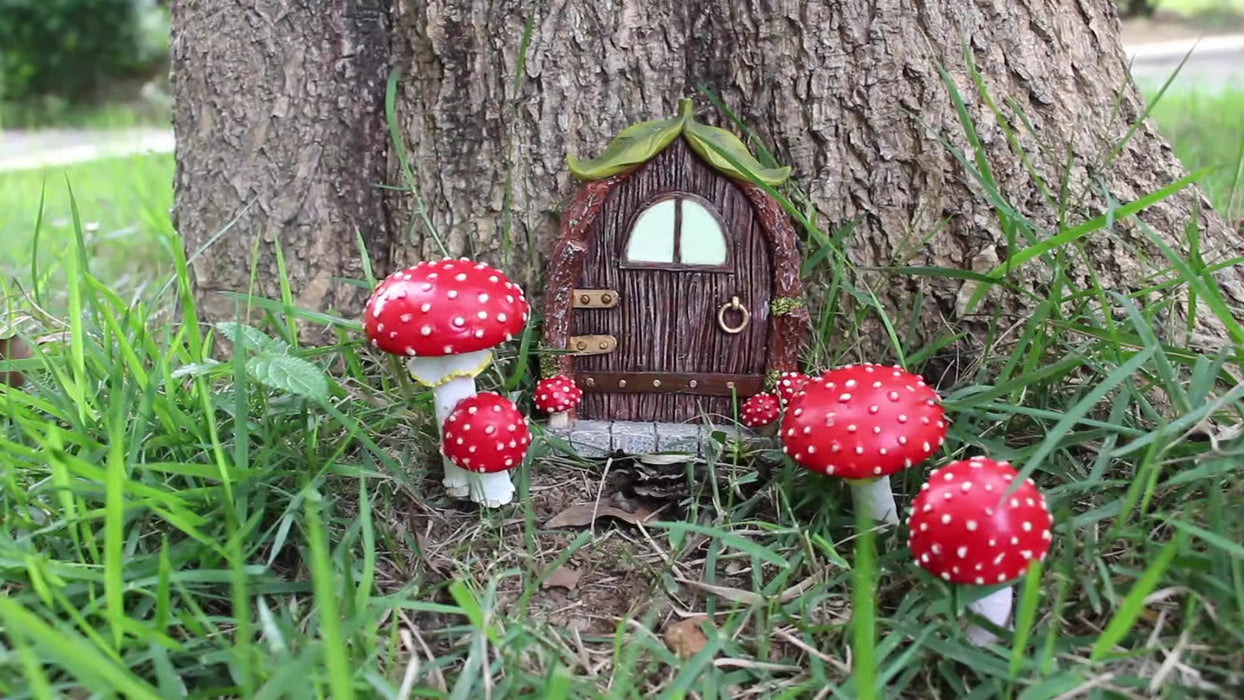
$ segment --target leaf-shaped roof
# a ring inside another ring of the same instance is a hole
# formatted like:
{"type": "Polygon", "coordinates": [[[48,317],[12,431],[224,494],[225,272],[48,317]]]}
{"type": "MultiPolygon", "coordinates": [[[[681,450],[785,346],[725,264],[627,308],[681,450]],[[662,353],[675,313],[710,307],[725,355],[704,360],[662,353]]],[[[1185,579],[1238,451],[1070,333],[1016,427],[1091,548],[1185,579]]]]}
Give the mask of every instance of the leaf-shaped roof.
{"type": "Polygon", "coordinates": [[[739,138],[727,130],[697,122],[693,115],[693,100],[680,99],[678,115],[670,119],[646,121],[631,126],[620,132],[597,158],[585,162],[569,155],[567,164],[574,175],[582,180],[600,180],[628,170],[648,161],[662,151],[681,135],[685,138],[694,152],[713,168],[731,178],[762,182],[771,186],[778,186],[789,177],[791,170],[789,166],[778,168],[766,168],[754,157],[739,138]]]}

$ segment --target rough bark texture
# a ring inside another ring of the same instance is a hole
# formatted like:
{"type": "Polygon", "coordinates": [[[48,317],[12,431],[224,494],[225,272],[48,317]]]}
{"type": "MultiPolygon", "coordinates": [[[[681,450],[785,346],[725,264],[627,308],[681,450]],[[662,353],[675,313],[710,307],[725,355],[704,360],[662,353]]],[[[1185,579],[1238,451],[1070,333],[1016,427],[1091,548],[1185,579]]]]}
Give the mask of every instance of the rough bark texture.
{"type": "MultiPolygon", "coordinates": [[[[600,0],[595,2],[495,0],[394,0],[404,79],[399,113],[428,220],[452,253],[472,255],[506,266],[529,285],[551,253],[561,212],[576,188],[564,164],[567,153],[593,158],[624,127],[641,120],[673,115],[679,97],[695,95],[700,85],[719,95],[795,173],[795,182],[808,193],[823,232],[859,220],[846,245],[846,256],[859,266],[934,266],[985,272],[1013,253],[986,196],[942,142],[972,154],[948,90],[937,70],[943,65],[965,100],[1001,194],[1033,222],[1056,231],[1060,205],[1048,203],[973,83],[962,47],[967,46],[992,98],[1038,173],[1056,194],[1066,182],[1072,223],[1104,210],[1102,191],[1125,203],[1166,185],[1184,171],[1151,124],[1145,122],[1116,153],[1144,103],[1128,79],[1112,0],[979,0],[951,3],[874,0],[741,2],[600,0]],[[532,21],[530,40],[520,68],[525,23],[532,21]],[[1030,135],[1017,112],[1022,110],[1037,136],[1030,135]]],[[[1033,302],[1018,294],[990,295],[975,317],[964,315],[962,280],[871,273],[862,278],[904,325],[914,315],[926,331],[955,323],[969,332],[998,312],[1005,321],[1022,321],[1033,302]]],[[[1150,242],[1129,225],[1083,239],[1069,261],[1073,283],[1133,292],[1164,258],[1150,242]]],[[[1210,211],[1200,192],[1190,189],[1145,211],[1144,220],[1174,244],[1193,216],[1205,231],[1206,256],[1213,261],[1240,249],[1240,240],[1210,211]]],[[[440,254],[423,221],[396,250],[399,261],[440,254]]],[[[1050,275],[1037,261],[1011,274],[1011,282],[1044,298],[1050,275]]],[[[1231,304],[1244,301],[1240,268],[1220,273],[1231,304]]],[[[885,342],[881,333],[861,339],[860,350],[884,356],[885,342]]],[[[393,208],[395,225],[408,221],[412,198],[401,196],[393,208]]],[[[1208,345],[1222,338],[1220,329],[1202,320],[1197,329],[1208,345]]],[[[1181,314],[1170,314],[1167,339],[1178,342],[1181,314]]],[[[701,98],[702,119],[722,124],[701,98]]]]}
{"type": "MultiPolygon", "coordinates": [[[[1056,231],[1062,207],[1041,195],[1033,171],[1056,193],[1065,188],[1069,222],[1104,211],[1104,194],[1126,203],[1184,174],[1170,148],[1146,122],[1119,149],[1144,102],[1128,80],[1113,0],[967,0],[953,4],[905,0],[741,0],[593,0],[393,0],[391,8],[358,0],[310,5],[248,0],[222,11],[206,0],[186,0],[173,7],[179,161],[177,222],[192,250],[242,211],[236,231],[195,266],[200,290],[246,289],[245,254],[254,235],[281,240],[293,258],[299,303],[357,315],[363,295],[329,282],[330,275],[359,276],[352,236],[360,228],[382,270],[447,251],[502,265],[539,297],[538,280],[576,185],[564,165],[567,153],[592,158],[627,124],[675,114],[677,101],[704,87],[719,95],[795,173],[823,232],[858,222],[845,243],[847,257],[859,266],[930,266],[985,271],[1015,253],[985,195],[942,142],[970,154],[969,143],[937,66],[944,66],[965,101],[1001,196],[1046,231],[1056,231]],[[395,158],[384,156],[380,107],[387,27],[403,79],[397,108],[414,182],[406,183],[395,158]],[[1027,155],[1030,173],[974,84],[962,51],[965,44],[1007,126],[1027,155]],[[376,186],[381,180],[415,187],[389,196],[392,264],[386,265],[376,186]]],[[[972,336],[990,315],[1021,324],[1035,297],[992,293],[974,316],[964,313],[965,284],[955,279],[870,272],[861,278],[902,323],[939,333],[949,323],[972,336]]],[[[1164,257],[1134,226],[1120,225],[1078,241],[1067,260],[1073,284],[1128,292],[1140,288],[1164,257]]],[[[1212,263],[1241,249],[1240,240],[1192,189],[1147,209],[1143,218],[1177,247],[1189,220],[1203,227],[1203,255],[1212,263]]],[[[1042,299],[1051,277],[1036,260],[1011,274],[1008,281],[1042,299]]],[[[1244,274],[1237,266],[1219,272],[1229,304],[1244,303],[1244,274]]],[[[885,358],[883,334],[866,332],[857,350],[877,360],[885,358]]],[[[1193,341],[1213,346],[1224,334],[1201,314],[1193,341]]],[[[1181,342],[1182,312],[1167,314],[1164,340],[1181,342]]],[[[701,119],[724,122],[700,99],[701,119]]],[[[272,272],[271,252],[263,249],[263,274],[272,272]]],[[[231,304],[212,303],[213,312],[232,313],[231,304]]]]}
{"type": "MultiPolygon", "coordinates": [[[[388,181],[383,98],[390,57],[388,0],[350,0],[328,3],[294,3],[277,0],[242,0],[223,5],[213,0],[185,0],[172,4],[174,123],[178,145],[174,221],[191,255],[228,226],[229,230],[196,259],[192,272],[204,317],[213,320],[234,318],[238,303],[214,292],[250,290],[251,259],[259,246],[255,294],[280,299],[275,245],[282,247],[296,306],[356,315],[369,291],[335,281],[334,277],[362,279],[363,271],[356,236],[361,236],[378,270],[387,269],[390,249],[380,185],[388,181]]],[[[308,327],[306,340],[323,340],[325,336],[308,327]]]]}

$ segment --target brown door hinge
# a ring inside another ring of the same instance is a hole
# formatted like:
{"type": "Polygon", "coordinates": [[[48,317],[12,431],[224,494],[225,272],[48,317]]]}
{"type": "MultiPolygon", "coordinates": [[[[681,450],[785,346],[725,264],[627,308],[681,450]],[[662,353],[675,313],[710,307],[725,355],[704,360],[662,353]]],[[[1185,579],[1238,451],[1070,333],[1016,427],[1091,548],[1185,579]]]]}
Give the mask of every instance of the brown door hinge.
{"type": "Polygon", "coordinates": [[[618,294],[615,290],[601,289],[573,289],[572,294],[572,308],[604,309],[616,307],[618,301],[618,294]]]}
{"type": "Polygon", "coordinates": [[[567,348],[572,354],[583,355],[605,354],[613,352],[616,348],[616,339],[610,335],[584,335],[569,337],[567,348]]]}

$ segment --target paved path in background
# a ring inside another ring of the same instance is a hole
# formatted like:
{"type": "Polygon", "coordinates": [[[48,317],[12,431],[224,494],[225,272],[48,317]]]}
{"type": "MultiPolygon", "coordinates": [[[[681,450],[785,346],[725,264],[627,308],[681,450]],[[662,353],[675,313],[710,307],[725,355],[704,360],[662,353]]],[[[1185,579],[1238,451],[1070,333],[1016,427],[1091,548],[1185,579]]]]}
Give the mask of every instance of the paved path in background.
{"type": "Polygon", "coordinates": [[[1244,90],[1244,34],[1145,44],[1126,48],[1126,53],[1132,61],[1132,75],[1140,86],[1161,86],[1171,75],[1176,75],[1170,89],[1196,89],[1200,91],[1217,91],[1231,87],[1244,90]],[[1186,56],[1187,62],[1180,67],[1186,56]]]}
{"type": "MultiPolygon", "coordinates": [[[[0,172],[18,171],[83,162],[110,157],[120,157],[145,153],[169,153],[174,151],[174,138],[170,129],[141,128],[118,131],[78,130],[0,131],[0,172]]],[[[1233,86],[1244,89],[1244,34],[1136,45],[1125,49],[1132,62],[1133,76],[1143,86],[1159,86],[1173,74],[1191,50],[1191,56],[1180,72],[1173,87],[1211,91],[1233,86]]]]}
{"type": "Polygon", "coordinates": [[[70,164],[112,157],[121,157],[146,153],[171,153],[174,147],[174,138],[171,130],[155,128],[137,128],[114,131],[57,129],[29,131],[13,130],[0,132],[0,172],[15,171],[70,164]]]}

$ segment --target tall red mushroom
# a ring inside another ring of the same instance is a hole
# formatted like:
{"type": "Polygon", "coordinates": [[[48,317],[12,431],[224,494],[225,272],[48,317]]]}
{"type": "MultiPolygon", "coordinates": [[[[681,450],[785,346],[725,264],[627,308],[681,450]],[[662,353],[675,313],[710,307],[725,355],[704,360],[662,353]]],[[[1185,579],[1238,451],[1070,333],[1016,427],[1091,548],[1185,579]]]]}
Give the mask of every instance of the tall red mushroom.
{"type": "Polygon", "coordinates": [[[526,419],[511,400],[493,392],[481,392],[459,402],[446,418],[442,428],[442,451],[446,458],[465,471],[478,475],[482,493],[476,502],[493,509],[513,501],[514,487],[508,473],[522,463],[531,439],[526,419]]]}
{"type": "MultiPolygon", "coordinates": [[[[531,311],[522,289],[494,267],[465,259],[425,261],[390,275],[377,286],[366,305],[364,327],[371,344],[383,351],[408,358],[406,365],[413,378],[432,389],[438,427],[443,423],[458,401],[475,394],[475,378],[489,365],[494,347],[522,333],[531,311]]],[[[477,499],[484,497],[477,480],[447,457],[444,461],[444,486],[451,497],[477,499]]]]}
{"type": "MultiPolygon", "coordinates": [[[[1007,627],[1013,603],[1012,582],[1022,577],[1035,562],[1043,561],[1050,548],[1052,519],[1045,499],[1030,478],[1016,486],[1017,471],[1008,464],[981,457],[953,462],[932,472],[912,503],[908,526],[909,534],[908,545],[918,566],[949,583],[983,586],[1007,584],[970,604],[969,609],[1000,627],[1007,627]]],[[[974,624],[967,631],[969,639],[979,645],[990,643],[995,635],[974,624]]]]}
{"type": "Polygon", "coordinates": [[[947,426],[939,396],[921,377],[899,368],[873,364],[855,364],[833,369],[808,382],[791,400],[782,419],[780,435],[785,452],[799,465],[818,473],[843,478],[851,485],[854,505],[882,523],[898,524],[898,514],[889,480],[891,474],[926,460],[943,444],[947,426]]]}
{"type": "Polygon", "coordinates": [[[583,390],[579,388],[571,377],[559,374],[554,376],[545,378],[537,382],[534,391],[533,403],[536,409],[549,414],[549,428],[554,429],[565,428],[569,423],[569,412],[578,406],[583,396],[583,390]]]}

